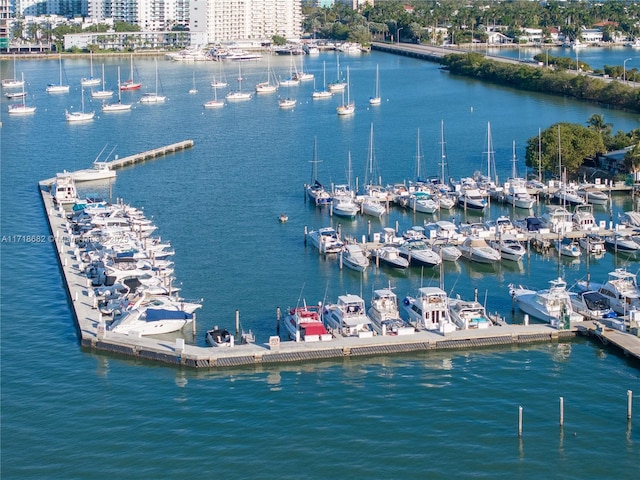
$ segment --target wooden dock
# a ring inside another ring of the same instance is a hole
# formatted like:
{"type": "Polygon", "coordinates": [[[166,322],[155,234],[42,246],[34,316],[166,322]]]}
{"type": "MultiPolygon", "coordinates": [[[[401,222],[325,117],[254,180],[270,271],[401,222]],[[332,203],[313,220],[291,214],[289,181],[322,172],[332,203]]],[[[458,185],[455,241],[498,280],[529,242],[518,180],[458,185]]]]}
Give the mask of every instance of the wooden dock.
{"type": "Polygon", "coordinates": [[[607,327],[605,324],[598,322],[586,322],[580,327],[585,329],[586,334],[599,339],[605,346],[612,346],[622,351],[625,356],[634,358],[640,362],[640,330],[637,320],[631,320],[633,326],[631,334],[612,328],[607,327]]]}
{"type": "Polygon", "coordinates": [[[125,157],[115,159],[106,163],[110,169],[116,169],[153,159],[178,151],[187,149],[194,146],[194,140],[185,140],[180,142],[150,150],[125,157]]]}
{"type": "MultiPolygon", "coordinates": [[[[116,158],[111,161],[104,162],[110,169],[114,170],[146,161],[154,159],[173,153],[190,148],[194,146],[194,141],[189,139],[190,140],[185,140],[165,146],[135,154],[120,158],[116,158]]],[[[40,187],[46,187],[50,186],[56,181],[55,177],[39,181],[40,187]]],[[[72,174],[75,172],[66,172],[72,174]]]]}

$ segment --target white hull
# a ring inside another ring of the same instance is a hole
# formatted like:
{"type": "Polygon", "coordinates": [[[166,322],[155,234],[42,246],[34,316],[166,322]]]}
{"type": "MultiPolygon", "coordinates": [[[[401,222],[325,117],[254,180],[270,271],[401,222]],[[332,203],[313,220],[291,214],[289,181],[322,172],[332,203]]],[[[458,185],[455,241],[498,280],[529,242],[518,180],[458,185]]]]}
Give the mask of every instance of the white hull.
{"type": "Polygon", "coordinates": [[[166,96],[161,96],[153,94],[145,94],[139,99],[140,103],[154,104],[166,102],[166,96]]]}
{"type": "Polygon", "coordinates": [[[70,112],[66,111],[65,114],[67,121],[72,123],[77,122],[83,122],[90,121],[94,119],[95,113],[93,112],[88,113],[78,112],[70,112]]]}
{"type": "Polygon", "coordinates": [[[70,86],[66,85],[49,85],[46,89],[47,94],[48,93],[68,93],[70,90],[70,86]]]}
{"type": "Polygon", "coordinates": [[[102,109],[103,112],[118,112],[127,111],[131,110],[132,106],[132,105],[128,104],[124,104],[118,103],[116,104],[103,104],[102,109]]]}

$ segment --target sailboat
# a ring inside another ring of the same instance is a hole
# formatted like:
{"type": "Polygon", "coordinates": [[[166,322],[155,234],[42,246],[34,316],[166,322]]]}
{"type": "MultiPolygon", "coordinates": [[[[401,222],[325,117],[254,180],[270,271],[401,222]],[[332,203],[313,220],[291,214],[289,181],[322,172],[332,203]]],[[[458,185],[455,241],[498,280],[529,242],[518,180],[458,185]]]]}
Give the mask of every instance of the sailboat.
{"type": "Polygon", "coordinates": [[[379,84],[379,76],[378,65],[376,65],[376,79],[375,90],[374,94],[369,100],[369,104],[372,105],[380,105],[381,103],[380,91],[379,84]]]}
{"type": "Polygon", "coordinates": [[[309,81],[314,79],[314,74],[307,72],[304,71],[303,62],[304,55],[302,55],[301,58],[301,69],[297,72],[296,77],[298,80],[303,81],[309,81]]]}
{"type": "Polygon", "coordinates": [[[275,81],[275,76],[270,66],[270,61],[267,56],[267,66],[266,81],[259,83],[255,86],[255,90],[257,94],[264,93],[272,93],[276,92],[278,88],[278,84],[276,80],[275,81]]]}
{"type": "Polygon", "coordinates": [[[213,79],[210,85],[214,88],[224,88],[228,86],[225,75],[224,74],[222,63],[221,61],[218,61],[219,69],[219,74],[220,74],[218,78],[214,75],[213,79]]]}
{"type": "Polygon", "coordinates": [[[338,115],[344,116],[353,114],[355,111],[355,103],[350,101],[350,88],[349,71],[349,67],[347,67],[347,100],[345,104],[344,97],[344,90],[342,96],[342,101],[343,101],[342,105],[338,106],[336,110],[338,115]]]}
{"type": "Polygon", "coordinates": [[[158,95],[158,69],[157,58],[155,64],[155,92],[152,93],[150,92],[145,93],[140,99],[140,103],[161,103],[165,101],[167,96],[158,95]]]}
{"type": "MultiPolygon", "coordinates": [[[[89,86],[93,86],[100,85],[102,79],[98,78],[94,78],[93,75],[93,69],[92,52],[90,52],[90,77],[88,78],[82,78],[81,81],[81,86],[85,87],[89,86]]],[[[104,78],[104,74],[103,72],[103,76],[104,78]]]]}
{"type": "Polygon", "coordinates": [[[22,72],[21,76],[22,92],[22,103],[9,105],[8,110],[8,114],[20,115],[24,115],[34,113],[37,107],[27,106],[26,103],[26,94],[24,86],[24,75],[22,72]]]}
{"type": "Polygon", "coordinates": [[[49,84],[46,88],[46,92],[51,93],[68,93],[70,89],[70,85],[63,85],[62,80],[63,76],[62,72],[62,68],[61,53],[59,56],[59,84],[49,84]]]}
{"type": "Polygon", "coordinates": [[[214,99],[206,102],[202,105],[206,108],[217,108],[222,107],[226,104],[223,100],[219,100],[217,96],[217,87],[214,87],[214,99]]]}
{"type": "Polygon", "coordinates": [[[108,98],[112,96],[114,92],[110,90],[106,90],[105,87],[105,83],[104,64],[102,64],[102,90],[94,91],[93,90],[91,94],[92,98],[108,98]]]}
{"type": "Polygon", "coordinates": [[[441,209],[450,210],[455,206],[456,202],[454,198],[451,194],[451,187],[447,184],[445,175],[446,161],[446,154],[444,132],[444,121],[441,119],[440,140],[441,150],[440,157],[440,161],[439,165],[441,170],[440,177],[438,180],[438,184],[435,185],[437,192],[439,205],[441,209]]]}
{"type": "Polygon", "coordinates": [[[126,111],[131,110],[132,106],[131,104],[121,104],[121,100],[120,67],[118,66],[117,73],[118,71],[118,103],[113,104],[109,104],[103,103],[102,108],[102,112],[115,112],[126,111]]]}
{"type": "Polygon", "coordinates": [[[84,87],[81,87],[81,111],[74,112],[70,112],[67,110],[65,110],[65,114],[67,122],[79,122],[88,121],[93,119],[95,115],[95,111],[89,112],[84,112],[84,87]]]}
{"type": "Polygon", "coordinates": [[[291,54],[290,73],[288,78],[280,82],[280,86],[297,86],[300,84],[300,80],[298,77],[298,72],[293,59],[295,57],[291,54]]]}
{"type": "Polygon", "coordinates": [[[3,88],[18,88],[24,86],[24,81],[17,78],[16,73],[16,54],[14,54],[13,59],[13,77],[2,80],[1,84],[3,88]]]}
{"type": "Polygon", "coordinates": [[[195,94],[199,91],[196,89],[195,80],[195,72],[192,72],[192,78],[193,76],[192,83],[192,87],[189,91],[189,94],[195,94]]]}
{"type": "Polygon", "coordinates": [[[332,97],[332,93],[330,91],[326,90],[326,66],[324,60],[323,62],[323,86],[324,90],[319,91],[315,91],[315,88],[312,97],[314,99],[321,99],[330,98],[332,97]]]}
{"type": "Polygon", "coordinates": [[[139,90],[143,84],[140,82],[136,82],[134,79],[134,74],[133,55],[131,55],[130,60],[130,79],[124,82],[120,86],[120,90],[122,91],[139,90]]]}
{"type": "Polygon", "coordinates": [[[347,84],[347,83],[342,80],[342,76],[340,68],[339,57],[338,55],[337,58],[337,78],[335,82],[329,84],[328,87],[329,91],[332,92],[342,91],[346,88],[347,84]]]}
{"type": "Polygon", "coordinates": [[[252,98],[252,94],[248,92],[242,92],[242,83],[243,77],[242,79],[241,68],[239,64],[239,71],[237,80],[238,82],[238,90],[227,93],[226,98],[228,100],[236,101],[237,100],[248,100],[252,98]]]}

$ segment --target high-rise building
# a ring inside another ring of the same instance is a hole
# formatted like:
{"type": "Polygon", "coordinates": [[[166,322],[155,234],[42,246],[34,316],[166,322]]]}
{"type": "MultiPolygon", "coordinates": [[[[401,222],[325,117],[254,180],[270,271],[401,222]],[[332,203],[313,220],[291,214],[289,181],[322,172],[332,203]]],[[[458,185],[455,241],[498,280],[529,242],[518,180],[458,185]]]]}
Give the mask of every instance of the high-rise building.
{"type": "Polygon", "coordinates": [[[208,43],[216,43],[236,41],[269,41],[275,34],[288,39],[300,39],[302,21],[301,0],[190,0],[190,31],[195,32],[205,32],[208,43]]]}

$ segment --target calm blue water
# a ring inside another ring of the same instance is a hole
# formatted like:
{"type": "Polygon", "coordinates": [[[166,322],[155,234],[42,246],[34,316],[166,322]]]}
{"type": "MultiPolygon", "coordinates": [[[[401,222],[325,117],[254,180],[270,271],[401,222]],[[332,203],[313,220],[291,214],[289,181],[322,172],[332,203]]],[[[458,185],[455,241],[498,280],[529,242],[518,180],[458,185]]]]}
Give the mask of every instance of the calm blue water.
{"type": "MultiPolygon", "coordinates": [[[[2,478],[147,478],[223,476],[230,478],[446,478],[452,475],[482,477],[634,478],[638,457],[638,366],[583,338],[567,343],[508,348],[428,353],[216,372],[186,370],[81,351],[52,245],[2,242],[1,247],[2,429],[2,478]],[[634,390],[636,414],[631,425],[626,422],[626,390],[634,390]],[[565,428],[558,427],[558,399],[565,397],[565,428]],[[517,437],[518,405],[524,407],[524,436],[517,437]]],[[[214,324],[231,327],[238,308],[242,324],[264,342],[275,332],[275,308],[293,306],[301,296],[308,302],[331,301],[344,292],[361,293],[368,300],[372,289],[392,284],[401,297],[424,285],[439,283],[437,272],[372,270],[361,276],[303,246],[303,231],[339,222],[303,201],[303,184],[310,180],[314,136],[317,140],[322,182],[346,182],[348,156],[351,151],[353,175],[364,179],[370,127],[374,123],[375,157],[385,184],[414,177],[417,132],[420,128],[425,175],[438,175],[440,120],[444,120],[449,175],[458,178],[486,168],[487,125],[489,121],[500,179],[510,174],[512,140],[523,159],[526,140],[557,121],[584,123],[592,113],[602,113],[615,128],[626,131],[639,126],[638,116],[544,95],[532,95],[450,76],[431,63],[376,53],[340,59],[342,67],[351,69],[351,95],[359,108],[353,118],[338,118],[334,111],[341,98],[312,102],[312,82],[279,93],[299,99],[295,110],[281,111],[273,94],[206,112],[201,103],[214,97],[209,84],[218,66],[159,62],[160,87],[169,98],[165,105],[138,105],[129,113],[102,115],[86,125],[67,125],[63,109],[80,107],[79,79],[88,74],[88,60],[64,59],[64,69],[73,91],[60,97],[44,94],[45,84],[57,81],[58,61],[18,61],[28,83],[29,101],[39,108],[33,117],[7,118],[5,98],[0,107],[1,235],[47,235],[48,231],[36,184],[59,171],[86,168],[106,144],[121,156],[186,139],[196,141],[193,149],[120,171],[114,185],[86,187],[85,193],[111,194],[144,209],[175,248],[176,274],[186,298],[205,298],[196,336],[187,340],[204,346],[204,331],[214,324]],[[379,67],[383,105],[368,109],[377,63],[379,67]],[[189,95],[194,71],[199,93],[189,95]],[[276,217],[286,211],[290,222],[281,225],[276,217]]],[[[444,268],[445,289],[469,299],[476,288],[489,309],[519,323],[520,315],[511,316],[508,283],[521,283],[540,288],[560,274],[571,283],[590,272],[595,281],[618,265],[638,271],[637,258],[607,256],[571,263],[535,254],[522,265],[477,266],[464,262],[444,268]]],[[[430,217],[395,210],[381,222],[372,219],[372,232],[398,222],[401,231],[430,217]]],[[[336,78],[335,54],[305,59],[305,66],[322,82],[322,61],[326,61],[327,82],[336,78]]],[[[243,88],[250,89],[265,76],[266,61],[242,65],[243,88]]],[[[128,76],[128,59],[111,58],[105,64],[108,87],[115,88],[117,66],[128,76]]],[[[135,63],[147,90],[153,90],[154,61],[142,58],[135,63]]],[[[602,221],[631,208],[629,195],[618,195],[611,210],[596,211],[602,221]]],[[[511,212],[494,204],[485,217],[455,213],[456,220],[479,221],[511,212]]],[[[343,231],[359,237],[367,232],[367,220],[340,223],[343,231]]],[[[275,57],[270,64],[282,78],[288,74],[289,58],[275,57]]],[[[230,84],[238,76],[237,65],[224,65],[230,84]]],[[[12,63],[1,63],[2,77],[10,76],[12,63]]],[[[139,93],[125,93],[123,101],[137,100],[139,93]]],[[[86,109],[100,109],[87,95],[86,109]]]]}

